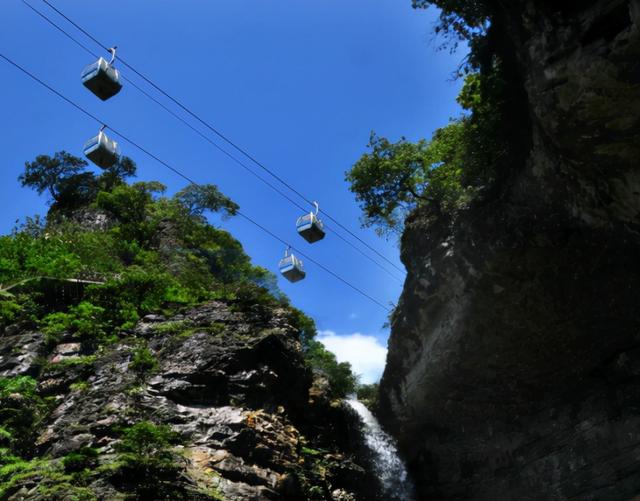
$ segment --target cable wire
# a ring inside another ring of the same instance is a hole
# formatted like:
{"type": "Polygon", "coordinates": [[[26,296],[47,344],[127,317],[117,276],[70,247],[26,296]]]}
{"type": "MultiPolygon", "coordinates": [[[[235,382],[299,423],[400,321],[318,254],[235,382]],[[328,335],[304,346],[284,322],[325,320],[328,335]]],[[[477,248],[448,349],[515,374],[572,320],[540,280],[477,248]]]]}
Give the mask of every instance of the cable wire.
{"type": "MultiPolygon", "coordinates": [[[[122,58],[118,57],[119,62],[128,68],[171,101],[215,134],[224,141],[272,176],[307,203],[313,206],[313,202],[253,156],[222,133],[161,88],[150,79],[136,69],[122,58]]],[[[346,227],[338,220],[332,216],[325,210],[320,210],[325,216],[343,230],[381,258],[398,271],[404,274],[403,270],[381,253],[346,227]]],[[[103,49],[108,52],[109,48],[61,11],[47,0],[41,0],[48,6],[103,49]]]]}
{"type": "MultiPolygon", "coordinates": [[[[222,148],[199,130],[185,120],[152,96],[134,82],[123,75],[122,78],[145,96],[193,131],[206,141],[258,179],[303,212],[307,210],[292,199],[237,158],[222,148]]],[[[25,0],[21,1],[35,13],[92,56],[97,58],[99,56],[84,45],[45,15],[30,4],[25,0]]],[[[402,280],[391,272],[344,237],[339,233],[325,225],[325,229],[330,230],[340,239],[364,257],[369,260],[398,282],[402,284],[402,280]]]]}
{"type": "MultiPolygon", "coordinates": [[[[190,183],[196,186],[202,186],[187,175],[163,160],[119,131],[108,125],[103,121],[77,104],[49,85],[41,79],[5,55],[0,52],[0,57],[60,98],[81,112],[95,121],[103,125],[125,141],[190,183]]],[[[275,234],[259,223],[240,211],[235,211],[240,216],[262,230],[273,238],[287,246],[334,277],[377,305],[389,312],[390,310],[382,303],[348,281],[344,279],[339,275],[293,246],[283,239],[275,234]]]]}
{"type": "MultiPolygon", "coordinates": [[[[188,122],[132,81],[123,75],[122,78],[129,84],[176,119],[186,126],[222,153],[270,188],[303,212],[307,210],[273,184],[246,165],[236,157],[221,147],[198,129],[188,122]]],[[[85,51],[97,59],[99,56],[71,35],[48,17],[25,0],[21,1],[39,16],[65,36],[85,51]]],[[[367,259],[373,263],[399,283],[402,283],[402,279],[397,276],[336,231],[326,225],[325,230],[332,230],[337,237],[367,259]]]]}

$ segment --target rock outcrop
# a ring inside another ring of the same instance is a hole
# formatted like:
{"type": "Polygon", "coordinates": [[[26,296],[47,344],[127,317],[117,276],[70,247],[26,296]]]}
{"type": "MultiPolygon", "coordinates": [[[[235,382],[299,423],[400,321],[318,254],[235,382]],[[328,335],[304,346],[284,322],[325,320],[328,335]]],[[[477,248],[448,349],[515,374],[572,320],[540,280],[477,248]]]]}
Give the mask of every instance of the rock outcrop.
{"type": "Polygon", "coordinates": [[[409,217],[402,241],[402,258],[409,272],[403,294],[393,318],[388,360],[381,386],[381,417],[399,440],[424,499],[527,500],[629,500],[640,493],[640,330],[640,169],[640,2],[632,1],[547,2],[527,0],[502,4],[496,26],[513,49],[515,71],[525,94],[522,123],[513,124],[526,134],[527,159],[506,172],[498,191],[460,215],[433,217],[426,208],[409,217]]]}
{"type": "MultiPolygon", "coordinates": [[[[350,439],[355,421],[338,402],[331,403],[318,385],[312,386],[312,375],[303,360],[296,331],[289,323],[286,309],[267,311],[259,305],[243,312],[226,303],[214,301],[172,318],[148,314],[127,337],[90,355],[82,354],[81,345],[72,338],[63,339],[44,359],[45,345],[40,332],[23,332],[17,325],[0,337],[0,377],[39,374],[38,392],[52,402],[52,410],[39,426],[35,455],[53,464],[85,446],[99,449],[98,475],[88,476],[87,486],[98,499],[124,499],[131,479],[121,478],[108,466],[115,461],[120,431],[127,426],[144,420],[168,426],[181,438],[176,453],[181,473],[171,481],[175,499],[216,499],[239,500],[285,499],[318,499],[355,500],[354,490],[364,492],[370,489],[364,470],[352,461],[350,439]],[[134,352],[144,345],[156,360],[156,367],[139,370],[132,366],[134,352]]],[[[36,472],[15,483],[7,495],[10,500],[51,499],[41,494],[46,480],[36,472]]]]}

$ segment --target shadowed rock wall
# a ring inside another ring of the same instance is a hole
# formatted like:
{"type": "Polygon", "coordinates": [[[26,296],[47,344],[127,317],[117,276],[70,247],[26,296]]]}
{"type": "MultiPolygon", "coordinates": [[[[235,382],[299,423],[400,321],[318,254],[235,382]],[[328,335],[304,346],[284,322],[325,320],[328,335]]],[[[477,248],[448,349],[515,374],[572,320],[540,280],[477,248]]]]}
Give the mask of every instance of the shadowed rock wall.
{"type": "Polygon", "coordinates": [[[392,325],[387,367],[381,385],[382,418],[399,439],[425,499],[540,500],[627,500],[640,493],[640,413],[640,168],[640,3],[618,0],[575,2],[512,2],[500,10],[497,27],[513,47],[516,71],[527,95],[520,127],[530,148],[526,160],[506,172],[498,194],[452,219],[419,210],[408,219],[402,242],[402,257],[409,274],[392,325]]]}

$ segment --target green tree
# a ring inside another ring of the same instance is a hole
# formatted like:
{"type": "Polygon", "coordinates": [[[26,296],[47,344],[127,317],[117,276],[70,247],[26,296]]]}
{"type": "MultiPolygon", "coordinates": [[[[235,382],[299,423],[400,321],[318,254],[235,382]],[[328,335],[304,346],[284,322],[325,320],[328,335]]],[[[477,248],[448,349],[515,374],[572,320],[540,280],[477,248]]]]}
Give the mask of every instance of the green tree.
{"type": "Polygon", "coordinates": [[[453,208],[459,200],[463,192],[461,182],[464,158],[461,146],[465,125],[465,119],[451,122],[448,126],[436,131],[430,141],[421,140],[415,143],[408,142],[404,138],[394,143],[373,133],[368,146],[372,152],[364,154],[346,174],[346,178],[364,213],[363,226],[375,226],[379,234],[401,233],[405,217],[418,206],[428,202],[436,209],[453,208]]]}
{"type": "Polygon", "coordinates": [[[325,375],[329,381],[331,396],[335,398],[342,398],[356,390],[358,379],[351,369],[351,365],[347,362],[337,362],[335,355],[326,349],[323,344],[313,338],[307,341],[305,349],[305,360],[309,366],[325,375]]]}
{"type": "Polygon", "coordinates": [[[171,431],[171,427],[164,425],[157,425],[148,421],[143,421],[122,430],[121,440],[116,446],[120,468],[118,474],[124,484],[133,488],[137,495],[137,499],[177,499],[171,496],[172,491],[177,490],[176,481],[180,469],[177,463],[178,456],[173,452],[173,444],[177,442],[178,435],[171,431]]]}
{"type": "Polygon", "coordinates": [[[130,158],[121,157],[117,163],[104,171],[101,175],[97,176],[92,172],[85,170],[89,163],[64,151],[59,151],[52,156],[46,155],[38,155],[34,161],[25,163],[25,172],[19,176],[19,180],[23,186],[36,190],[38,194],[48,193],[52,203],[50,211],[68,211],[84,206],[93,201],[101,189],[109,190],[135,174],[136,170],[135,164],[130,158]]]}
{"type": "Polygon", "coordinates": [[[115,187],[109,191],[102,191],[97,195],[96,206],[112,214],[120,223],[131,223],[138,224],[143,223],[147,214],[147,210],[153,199],[154,192],[164,191],[164,186],[142,182],[129,185],[125,184],[115,187]]]}
{"type": "Polygon", "coordinates": [[[462,40],[470,40],[477,36],[481,36],[486,32],[489,16],[491,9],[492,0],[412,0],[413,8],[426,8],[432,5],[440,8],[440,21],[434,30],[438,33],[448,36],[452,36],[462,40]]]}
{"type": "Polygon", "coordinates": [[[218,187],[212,184],[201,185],[191,184],[175,194],[174,199],[186,207],[191,215],[196,216],[202,216],[205,211],[220,212],[227,216],[232,216],[236,214],[239,206],[229,198],[219,191],[218,187]]]}
{"type": "Polygon", "coordinates": [[[496,173],[508,168],[509,143],[506,139],[509,125],[504,121],[506,102],[503,98],[506,84],[497,62],[494,71],[487,74],[474,72],[467,75],[457,100],[466,112],[459,118],[436,130],[429,141],[408,142],[403,138],[395,143],[372,134],[369,146],[371,151],[363,155],[345,175],[363,211],[363,226],[376,226],[377,233],[385,235],[402,232],[406,216],[417,207],[428,205],[433,213],[451,212],[465,207],[496,180],[496,173]]]}
{"type": "Polygon", "coordinates": [[[64,188],[69,179],[83,171],[88,164],[86,161],[76,157],[64,151],[56,152],[53,157],[46,155],[38,155],[34,162],[25,162],[25,172],[18,177],[23,186],[29,187],[35,189],[39,195],[47,191],[54,201],[58,201],[64,188]]]}

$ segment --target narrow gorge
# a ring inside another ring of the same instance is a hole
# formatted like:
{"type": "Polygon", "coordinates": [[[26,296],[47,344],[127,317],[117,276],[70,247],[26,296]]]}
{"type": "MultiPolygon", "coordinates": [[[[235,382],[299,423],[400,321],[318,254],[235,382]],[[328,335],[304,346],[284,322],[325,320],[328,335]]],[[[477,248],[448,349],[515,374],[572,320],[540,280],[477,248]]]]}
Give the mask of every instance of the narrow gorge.
{"type": "MultiPolygon", "coordinates": [[[[404,73],[379,64],[392,56],[333,48],[348,61],[340,67],[331,56],[313,71],[340,85],[308,89],[291,76],[313,57],[290,52],[282,76],[289,94],[302,87],[309,93],[286,99],[276,93],[278,69],[264,79],[264,116],[235,124],[242,133],[255,125],[253,141],[275,156],[283,136],[298,146],[281,177],[144,77],[179,113],[150,98],[224,154],[295,206],[281,206],[234,172],[228,175],[185,142],[185,153],[162,135],[155,147],[193,169],[186,174],[144,148],[129,150],[189,182],[184,188],[134,176],[155,171],[128,158],[111,139],[107,159],[90,155],[109,127],[103,126],[85,154],[95,165],[66,151],[38,155],[12,178],[41,196],[33,207],[47,207],[42,217],[23,214],[12,231],[0,236],[0,501],[264,501],[639,501],[640,485],[640,0],[401,0],[417,9],[433,9],[437,44],[461,60],[453,75],[459,114],[426,139],[393,141],[372,131],[368,151],[353,163],[352,118],[367,116],[382,88],[405,89],[404,73]],[[352,165],[345,178],[362,211],[361,226],[398,239],[406,273],[356,234],[353,200],[339,204],[337,173],[324,165],[352,165]],[[369,335],[375,311],[385,321],[388,308],[384,294],[403,289],[388,318],[391,331],[383,379],[370,385],[382,362],[367,360],[368,379],[356,374],[349,362],[369,355],[362,346],[384,358],[384,331],[369,335]],[[213,184],[198,184],[191,178],[223,180],[243,199],[243,208],[213,184]],[[321,340],[357,341],[344,361],[321,340]],[[305,199],[287,180],[313,187],[310,212],[289,197],[305,199]],[[315,190],[336,199],[336,221],[317,205],[315,190]],[[351,89],[337,76],[344,67],[363,79],[351,89]],[[388,71],[398,78],[374,89],[372,82],[388,71]],[[313,311],[315,319],[293,305],[290,294],[313,311]],[[339,113],[326,104],[341,96],[339,113]],[[371,272],[370,264],[386,272],[383,279],[371,272]],[[293,123],[299,136],[279,130],[293,123]],[[301,252],[279,234],[301,245],[301,252]]],[[[251,39],[250,50],[233,54],[238,101],[252,97],[238,83],[253,83],[241,63],[259,42],[278,35],[283,26],[251,39]]],[[[227,3],[219,12],[230,25],[223,52],[234,47],[243,19],[227,3]]],[[[336,33],[338,12],[293,11],[336,33]]],[[[381,10],[367,33],[398,26],[381,10]]],[[[182,93],[213,87],[219,75],[208,74],[182,93]]],[[[301,20],[294,32],[310,51],[322,44],[307,40],[307,28],[301,20]]],[[[415,110],[397,114],[394,93],[391,115],[407,125],[415,110]]],[[[192,32],[215,47],[208,24],[192,32]]],[[[14,70],[52,88],[0,53],[14,70]]],[[[140,113],[139,132],[152,129],[150,115],[140,113]]],[[[279,21],[283,12],[271,9],[262,13],[279,21]]],[[[92,114],[54,90],[72,108],[92,114]]],[[[268,25],[258,17],[251,30],[268,25]]]]}

